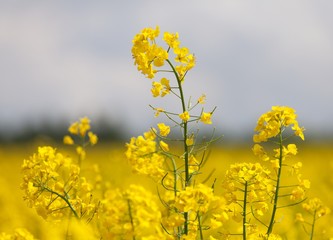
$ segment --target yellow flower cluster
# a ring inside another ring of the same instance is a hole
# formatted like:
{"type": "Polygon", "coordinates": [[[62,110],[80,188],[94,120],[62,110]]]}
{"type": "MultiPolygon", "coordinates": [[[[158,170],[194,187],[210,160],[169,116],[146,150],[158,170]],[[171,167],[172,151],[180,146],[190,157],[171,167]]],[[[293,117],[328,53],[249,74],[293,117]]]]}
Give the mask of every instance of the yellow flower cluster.
{"type": "Polygon", "coordinates": [[[273,106],[270,111],[260,116],[257,123],[255,130],[257,134],[253,136],[253,141],[257,143],[262,142],[266,142],[270,138],[276,137],[278,134],[284,130],[284,128],[292,125],[292,129],[297,137],[298,135],[304,141],[304,133],[303,135],[304,128],[300,127],[297,120],[296,121],[297,116],[294,109],[286,106],[273,106]]]}
{"type": "MultiPolygon", "coordinates": [[[[188,48],[184,47],[180,47],[180,43],[178,33],[173,33],[165,32],[163,38],[164,42],[168,45],[168,49],[166,50],[155,42],[160,33],[159,26],[154,29],[150,28],[144,28],[140,33],[136,34],[133,40],[132,54],[135,61],[134,62],[140,72],[145,75],[149,78],[153,78],[157,71],[154,67],[162,67],[165,63],[166,60],[169,60],[169,50],[172,49],[175,56],[174,60],[179,63],[175,68],[176,72],[178,73],[179,79],[183,80],[187,72],[188,71],[195,66],[195,59],[194,55],[189,52],[188,48]]],[[[153,87],[154,91],[152,92],[157,96],[160,94],[156,87],[153,87]]],[[[168,84],[164,84],[161,80],[161,85],[168,86],[168,84]]],[[[169,87],[165,88],[169,90],[169,87]]]]}
{"type": "MultiPolygon", "coordinates": [[[[165,142],[161,141],[157,145],[155,130],[151,130],[144,133],[143,136],[133,137],[131,138],[130,142],[126,144],[127,149],[125,154],[134,171],[141,174],[147,175],[159,181],[165,175],[164,164],[165,160],[165,156],[163,152],[168,150],[169,148],[165,142]],[[158,150],[161,148],[162,152],[158,150]]],[[[165,125],[159,124],[159,128],[161,129],[161,134],[165,134],[168,132],[168,128],[165,125]]]]}
{"type": "Polygon", "coordinates": [[[99,213],[99,218],[101,226],[101,239],[141,239],[160,240],[167,239],[164,231],[160,224],[161,220],[161,212],[157,203],[158,199],[140,185],[130,185],[128,189],[122,191],[119,189],[110,190],[105,193],[105,197],[101,203],[101,207],[99,213]]]}
{"type": "Polygon", "coordinates": [[[242,216],[243,209],[246,208],[245,204],[250,204],[252,209],[257,215],[262,216],[268,209],[268,203],[273,194],[274,185],[270,177],[270,171],[264,167],[259,163],[242,163],[232,164],[229,169],[226,173],[225,178],[223,182],[223,186],[225,193],[225,197],[230,205],[230,212],[232,212],[234,219],[238,221],[242,216]],[[243,203],[244,199],[246,199],[246,203],[243,203]],[[240,210],[237,206],[241,206],[240,210]]]}
{"type": "Polygon", "coordinates": [[[59,153],[53,148],[49,146],[44,147],[39,147],[38,152],[32,155],[29,159],[25,160],[22,165],[23,181],[21,187],[24,192],[24,198],[27,202],[28,206],[35,208],[37,213],[45,219],[48,219],[56,221],[61,221],[62,218],[71,214],[80,219],[84,215],[89,216],[95,212],[95,204],[91,201],[92,191],[92,187],[86,180],[84,177],[80,177],[80,168],[68,157],[66,157],[59,153]]]}
{"type": "MultiPolygon", "coordinates": [[[[91,129],[90,122],[90,120],[86,117],[82,118],[81,117],[80,121],[75,122],[69,126],[68,131],[70,134],[80,136],[81,138],[85,138],[83,137],[88,136],[90,144],[93,145],[97,144],[98,138],[92,131],[88,131],[91,129]]],[[[74,144],[74,141],[71,136],[67,135],[64,138],[64,143],[70,145],[74,144]]]]}
{"type": "Polygon", "coordinates": [[[169,232],[175,232],[177,235],[177,230],[175,230],[185,222],[184,213],[190,214],[187,220],[189,231],[187,235],[182,237],[185,239],[196,239],[199,235],[197,234],[209,226],[209,228],[214,229],[221,227],[229,218],[224,198],[215,195],[212,188],[202,184],[197,184],[197,185],[186,187],[185,189],[178,192],[174,195],[167,191],[163,199],[165,205],[166,203],[170,211],[167,216],[164,217],[162,222],[165,229],[169,232]]]}
{"type": "Polygon", "coordinates": [[[79,163],[85,158],[86,154],[86,153],[85,149],[88,144],[93,145],[97,144],[98,140],[98,136],[91,131],[90,132],[91,127],[90,125],[90,121],[87,117],[83,117],[78,121],[72,123],[68,129],[68,131],[73,137],[72,136],[68,135],[65,135],[63,139],[64,144],[71,145],[76,145],[76,151],[80,158],[79,163]],[[80,138],[77,144],[75,144],[75,142],[73,138],[75,136],[76,136],[80,138]]]}
{"type": "Polygon", "coordinates": [[[154,98],[159,96],[163,97],[168,94],[170,93],[171,89],[170,85],[170,81],[168,79],[164,78],[162,78],[160,82],[154,81],[153,80],[152,87],[151,91],[154,98]]]}
{"type": "Polygon", "coordinates": [[[132,55],[135,61],[135,65],[137,65],[138,71],[145,75],[149,78],[153,78],[156,72],[156,70],[152,67],[160,67],[164,65],[166,59],[168,59],[168,54],[166,50],[156,44],[155,40],[159,35],[160,31],[158,26],[156,29],[148,28],[143,29],[140,33],[135,36],[133,40],[132,55]]]}
{"type": "Polygon", "coordinates": [[[318,198],[312,198],[307,201],[307,202],[302,204],[302,208],[306,211],[312,215],[317,219],[322,217],[330,213],[330,209],[322,203],[322,201],[318,198]]]}

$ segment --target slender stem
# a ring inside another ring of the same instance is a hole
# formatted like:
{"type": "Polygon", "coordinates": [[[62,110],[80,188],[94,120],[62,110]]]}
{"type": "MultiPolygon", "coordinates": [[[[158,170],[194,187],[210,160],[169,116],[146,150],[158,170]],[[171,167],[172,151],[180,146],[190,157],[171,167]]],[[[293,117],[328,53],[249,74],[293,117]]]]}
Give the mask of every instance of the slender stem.
{"type": "Polygon", "coordinates": [[[275,224],[275,217],[276,211],[278,208],[277,204],[278,204],[279,193],[281,176],[282,170],[282,164],[283,152],[283,148],[282,141],[283,143],[282,131],[282,127],[281,127],[279,135],[279,167],[277,175],[277,180],[275,192],[273,207],[271,218],[269,226],[267,230],[267,234],[268,236],[272,233],[274,224],[275,224]]]}
{"type": "Polygon", "coordinates": [[[243,240],[246,240],[246,231],[247,227],[246,229],[247,222],[246,218],[247,204],[247,193],[248,183],[246,180],[245,185],[244,193],[243,208],[243,240]]]}
{"type": "MultiPolygon", "coordinates": [[[[186,143],[188,127],[188,125],[187,121],[183,121],[183,142],[184,150],[185,170],[185,188],[190,185],[189,162],[189,160],[188,147],[186,143]]],[[[182,86],[181,80],[174,67],[171,62],[168,59],[166,60],[172,69],[177,81],[178,87],[180,93],[180,97],[182,106],[182,111],[185,112],[186,110],[185,100],[183,91],[182,86]]],[[[184,212],[184,217],[185,221],[184,226],[184,234],[187,235],[188,233],[188,212],[184,212]]]]}
{"type": "Polygon", "coordinates": [[[200,240],[201,240],[205,239],[203,237],[203,233],[201,223],[201,217],[198,211],[197,215],[198,221],[198,225],[200,236],[200,240]]]}
{"type": "Polygon", "coordinates": [[[172,163],[173,167],[173,171],[174,183],[173,189],[174,193],[175,198],[177,194],[177,177],[178,179],[177,174],[177,167],[175,162],[173,158],[171,158],[172,163]]]}
{"type": "Polygon", "coordinates": [[[62,195],[57,192],[54,191],[48,188],[43,188],[47,191],[58,196],[60,198],[65,201],[68,206],[69,207],[76,218],[79,219],[79,217],[77,213],[70,202],[68,200],[65,196],[62,195]]]}
{"type": "Polygon", "coordinates": [[[136,239],[135,236],[134,229],[135,231],[134,224],[132,213],[130,201],[130,199],[127,199],[128,210],[131,224],[133,232],[133,238],[131,239],[135,240],[136,239]]]}
{"type": "Polygon", "coordinates": [[[315,224],[316,220],[316,209],[314,212],[312,226],[311,228],[310,239],[311,240],[313,239],[314,231],[315,224]]]}

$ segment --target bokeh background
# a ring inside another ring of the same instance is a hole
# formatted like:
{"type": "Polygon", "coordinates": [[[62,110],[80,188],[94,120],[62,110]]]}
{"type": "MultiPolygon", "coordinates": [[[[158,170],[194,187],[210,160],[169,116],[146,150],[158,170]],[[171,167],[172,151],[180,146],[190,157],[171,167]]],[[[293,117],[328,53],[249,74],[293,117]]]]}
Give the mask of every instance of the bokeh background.
{"type": "Polygon", "coordinates": [[[272,105],[287,105],[295,108],[299,116],[299,121],[307,130],[306,134],[314,139],[333,136],[333,28],[332,1],[312,1],[308,0],[284,1],[125,1],[60,1],[0,1],[0,139],[9,140],[41,133],[57,133],[79,117],[86,116],[92,119],[93,125],[110,130],[111,134],[126,137],[138,134],[148,129],[155,121],[149,104],[158,105],[160,100],[153,99],[150,93],[151,81],[138,73],[131,57],[131,40],[142,28],[160,26],[161,31],[179,32],[182,45],[188,47],[197,56],[197,65],[189,74],[186,80],[186,95],[196,98],[204,92],[207,96],[207,109],[217,106],[213,120],[218,131],[224,134],[226,138],[243,138],[251,135],[259,115],[269,110],[272,105]]]}

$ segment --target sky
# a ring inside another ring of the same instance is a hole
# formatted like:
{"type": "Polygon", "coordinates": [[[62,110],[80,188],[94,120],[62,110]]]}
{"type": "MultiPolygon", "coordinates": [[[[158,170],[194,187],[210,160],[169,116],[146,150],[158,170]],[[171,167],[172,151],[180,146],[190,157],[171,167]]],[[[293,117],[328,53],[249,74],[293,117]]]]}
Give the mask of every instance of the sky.
{"type": "Polygon", "coordinates": [[[27,125],[37,126],[46,121],[52,124],[63,121],[70,123],[86,115],[93,121],[104,117],[111,123],[122,127],[130,135],[139,135],[164,118],[156,119],[149,105],[160,106],[167,104],[177,108],[177,102],[170,97],[155,100],[150,93],[151,81],[136,70],[131,54],[132,39],[142,28],[159,26],[162,32],[178,32],[182,46],[187,46],[197,59],[196,67],[188,73],[184,86],[186,97],[195,99],[203,93],[207,96],[205,110],[217,108],[213,116],[213,123],[218,131],[238,135],[253,130],[259,116],[275,105],[286,105],[296,109],[300,124],[310,132],[333,132],[333,1],[326,0],[262,1],[257,0],[247,1],[228,0],[204,1],[67,1],[0,1],[0,130],[14,134],[27,125]]]}

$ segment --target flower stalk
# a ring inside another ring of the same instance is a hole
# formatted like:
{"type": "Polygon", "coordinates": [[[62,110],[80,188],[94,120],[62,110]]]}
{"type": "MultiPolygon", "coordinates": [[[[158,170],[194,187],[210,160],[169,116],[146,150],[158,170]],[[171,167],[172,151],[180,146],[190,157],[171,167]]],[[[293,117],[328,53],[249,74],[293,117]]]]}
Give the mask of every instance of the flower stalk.
{"type": "Polygon", "coordinates": [[[267,233],[268,236],[272,233],[274,224],[275,224],[275,215],[278,208],[278,202],[279,196],[280,184],[282,171],[283,147],[283,138],[282,133],[283,131],[281,126],[279,133],[279,144],[279,165],[277,173],[276,187],[275,189],[273,207],[270,221],[268,226],[267,233]]]}

